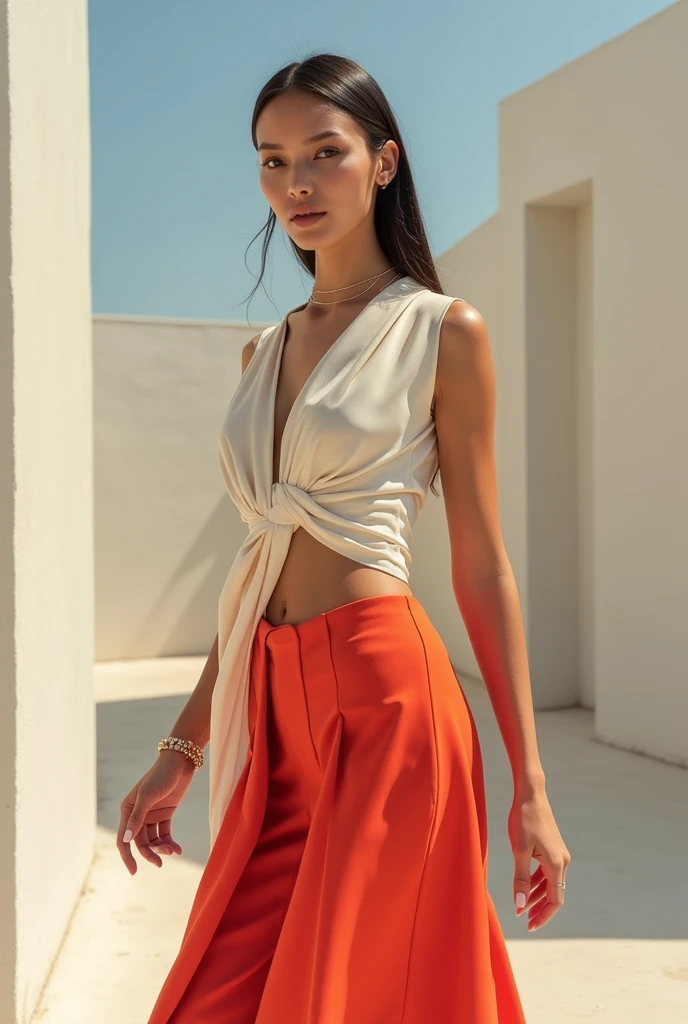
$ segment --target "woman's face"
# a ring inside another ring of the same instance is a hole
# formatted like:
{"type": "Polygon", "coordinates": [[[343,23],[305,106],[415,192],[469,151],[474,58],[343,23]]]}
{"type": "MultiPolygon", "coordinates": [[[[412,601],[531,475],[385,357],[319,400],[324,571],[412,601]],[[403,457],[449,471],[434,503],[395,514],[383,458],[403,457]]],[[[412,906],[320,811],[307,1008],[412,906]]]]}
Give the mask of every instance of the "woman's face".
{"type": "Polygon", "coordinates": [[[294,90],[271,100],[261,112],[256,125],[261,189],[282,227],[299,247],[306,250],[330,246],[356,228],[368,217],[372,217],[377,186],[391,180],[396,169],[397,147],[392,140],[378,153],[370,154],[363,132],[355,121],[338,108],[307,92],[294,90]],[[325,214],[310,223],[292,219],[300,205],[325,214]],[[315,135],[322,136],[310,142],[315,135]]]}

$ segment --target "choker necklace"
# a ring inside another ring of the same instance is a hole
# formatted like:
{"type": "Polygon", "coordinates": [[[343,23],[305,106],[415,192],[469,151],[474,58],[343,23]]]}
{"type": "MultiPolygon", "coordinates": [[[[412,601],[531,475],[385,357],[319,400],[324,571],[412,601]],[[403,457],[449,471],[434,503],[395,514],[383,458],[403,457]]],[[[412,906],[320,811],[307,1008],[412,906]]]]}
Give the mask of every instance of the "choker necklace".
{"type": "MultiPolygon", "coordinates": [[[[393,267],[377,275],[375,275],[371,278],[363,279],[363,281],[355,282],[351,285],[340,288],[330,289],[329,290],[315,289],[325,294],[345,290],[345,288],[364,283],[367,281],[373,282],[367,288],[356,294],[339,300],[327,301],[313,299],[312,292],[309,301],[318,304],[336,304],[349,299],[355,298],[368,291],[373,287],[374,283],[387,273],[397,269],[393,267]]],[[[404,275],[397,273],[396,277],[391,280],[389,284],[404,275]]]]}

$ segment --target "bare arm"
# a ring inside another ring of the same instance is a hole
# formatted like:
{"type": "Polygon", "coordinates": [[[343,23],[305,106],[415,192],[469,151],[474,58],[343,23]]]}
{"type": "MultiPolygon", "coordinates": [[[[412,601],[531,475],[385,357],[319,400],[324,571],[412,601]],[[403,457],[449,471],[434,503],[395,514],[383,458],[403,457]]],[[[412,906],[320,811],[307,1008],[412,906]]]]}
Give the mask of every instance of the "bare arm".
{"type": "Polygon", "coordinates": [[[437,381],[436,423],[442,483],[450,537],[453,589],[503,738],[517,791],[523,792],[544,787],[544,771],[538,751],[525,638],[517,588],[500,529],[494,451],[495,387],[494,372],[486,324],[475,308],[464,302],[449,307],[441,328],[437,381]]]}
{"type": "MultiPolygon", "coordinates": [[[[218,635],[216,634],[211,650],[198,682],[173,726],[170,735],[188,739],[202,747],[208,743],[210,732],[210,714],[212,697],[219,670],[218,657],[218,635]]],[[[246,369],[255,349],[256,336],[242,348],[242,375],[246,369]]]]}
{"type": "Polygon", "coordinates": [[[557,826],[546,791],[545,772],[539,756],[524,628],[516,583],[503,540],[499,521],[494,442],[496,383],[486,323],[474,307],[460,301],[449,306],[441,327],[437,374],[436,424],[444,498],[450,537],[452,585],[493,708],[512,771],[515,792],[507,820],[507,830],[514,860],[512,892],[517,914],[527,911],[529,931],[542,927],[563,905],[565,875],[572,858],[557,826]],[[531,859],[540,862],[531,874],[531,859]]]}

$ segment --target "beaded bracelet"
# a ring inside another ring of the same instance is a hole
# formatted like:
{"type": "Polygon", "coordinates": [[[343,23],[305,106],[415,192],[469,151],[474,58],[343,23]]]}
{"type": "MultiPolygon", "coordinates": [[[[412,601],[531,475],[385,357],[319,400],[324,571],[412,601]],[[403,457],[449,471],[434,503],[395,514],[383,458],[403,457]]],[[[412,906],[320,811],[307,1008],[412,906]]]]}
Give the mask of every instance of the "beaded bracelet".
{"type": "Polygon", "coordinates": [[[158,743],[158,751],[165,749],[172,749],[180,751],[193,761],[194,765],[194,771],[198,771],[202,766],[204,762],[204,757],[202,748],[190,740],[169,736],[158,743]]]}

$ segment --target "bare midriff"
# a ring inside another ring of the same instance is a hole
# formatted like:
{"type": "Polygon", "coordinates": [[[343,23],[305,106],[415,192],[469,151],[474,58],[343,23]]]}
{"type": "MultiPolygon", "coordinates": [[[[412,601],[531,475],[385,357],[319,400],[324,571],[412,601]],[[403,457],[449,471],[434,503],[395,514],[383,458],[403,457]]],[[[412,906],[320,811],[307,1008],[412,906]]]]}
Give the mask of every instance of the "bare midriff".
{"type": "Polygon", "coordinates": [[[393,594],[412,596],[411,588],[402,580],[382,570],[359,563],[324,545],[300,526],[293,533],[288,554],[276,585],[266,605],[265,616],[271,625],[297,624],[346,603],[366,597],[393,594]]]}

